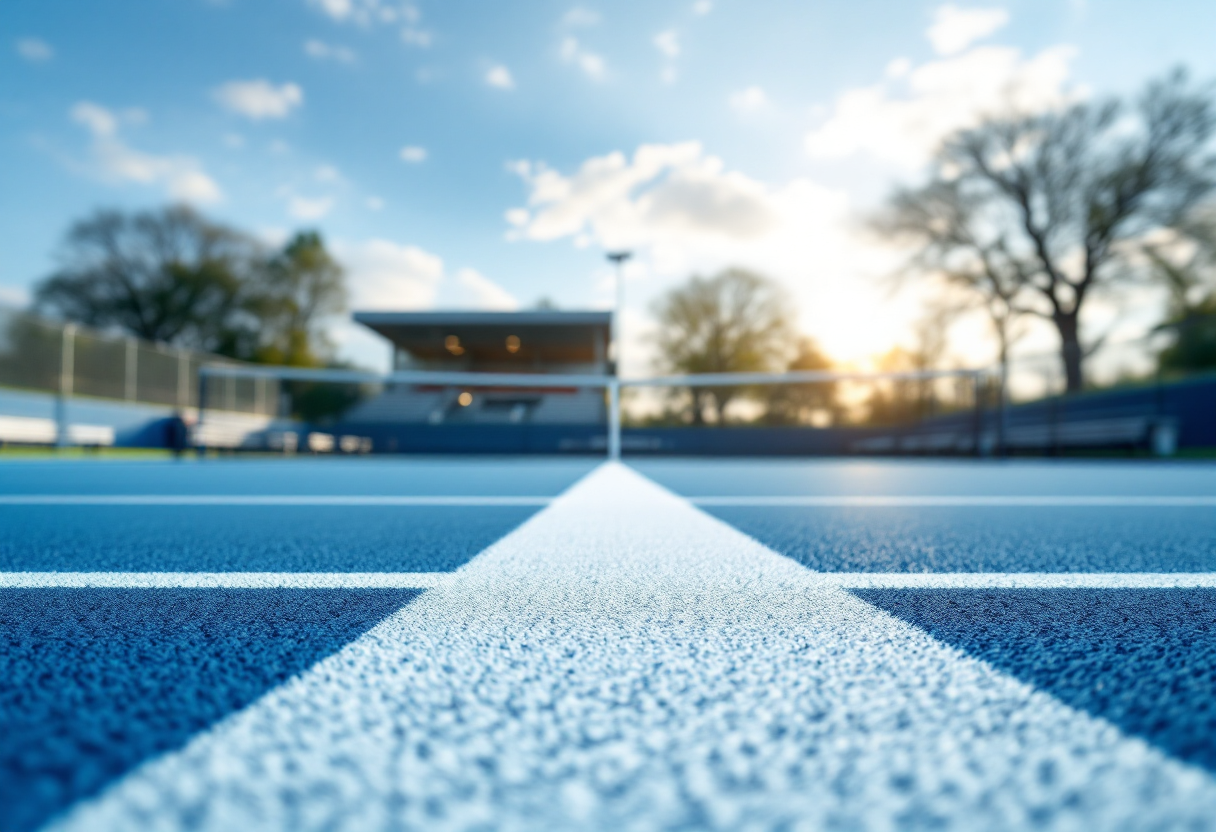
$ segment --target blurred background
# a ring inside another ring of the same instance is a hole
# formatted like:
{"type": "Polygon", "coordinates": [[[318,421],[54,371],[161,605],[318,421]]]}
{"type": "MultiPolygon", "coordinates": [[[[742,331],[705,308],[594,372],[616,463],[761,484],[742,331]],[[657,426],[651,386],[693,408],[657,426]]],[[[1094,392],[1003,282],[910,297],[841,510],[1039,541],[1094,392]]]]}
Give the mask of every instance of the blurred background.
{"type": "Polygon", "coordinates": [[[0,20],[0,443],[382,450],[599,450],[606,416],[598,392],[554,407],[555,395],[446,383],[426,389],[376,379],[393,370],[582,372],[627,378],[708,373],[838,373],[813,382],[624,389],[627,451],[747,453],[1216,453],[1216,52],[1216,5],[1199,2],[852,3],[749,2],[438,4],[359,0],[117,0],[103,4],[13,1],[0,20]],[[553,352],[562,313],[615,312],[608,331],[585,317],[587,355],[553,352]],[[353,313],[469,313],[401,338],[353,313]],[[342,383],[236,372],[249,365],[367,371],[342,383]],[[738,428],[715,446],[687,431],[738,428]],[[492,330],[496,352],[461,347],[492,330]],[[456,332],[507,312],[488,330],[456,332]],[[208,382],[200,366],[232,368],[208,382]]]}

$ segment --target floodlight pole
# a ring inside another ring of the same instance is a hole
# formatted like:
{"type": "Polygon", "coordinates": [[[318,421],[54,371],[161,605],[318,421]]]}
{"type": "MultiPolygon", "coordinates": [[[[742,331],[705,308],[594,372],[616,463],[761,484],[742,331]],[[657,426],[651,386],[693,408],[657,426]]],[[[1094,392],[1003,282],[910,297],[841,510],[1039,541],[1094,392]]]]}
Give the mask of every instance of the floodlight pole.
{"type": "Polygon", "coordinates": [[[620,459],[621,443],[620,384],[618,380],[621,374],[623,354],[624,269],[624,264],[631,258],[632,252],[625,250],[606,253],[607,259],[615,265],[615,307],[612,319],[612,330],[611,335],[613,358],[613,373],[616,377],[609,386],[609,435],[608,444],[609,458],[615,460],[620,459]]]}

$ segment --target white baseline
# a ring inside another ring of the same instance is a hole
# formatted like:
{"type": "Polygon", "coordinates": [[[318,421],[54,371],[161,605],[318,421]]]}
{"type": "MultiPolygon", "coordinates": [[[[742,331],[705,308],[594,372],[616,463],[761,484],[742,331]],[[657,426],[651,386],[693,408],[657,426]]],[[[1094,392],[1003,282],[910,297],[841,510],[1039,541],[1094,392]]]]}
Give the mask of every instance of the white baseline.
{"type": "Polygon", "coordinates": [[[0,495],[0,506],[51,505],[216,506],[425,506],[433,507],[544,506],[553,501],[551,496],[488,496],[466,495],[438,496],[404,495],[158,495],[141,494],[121,495],[76,495],[32,494],[28,495],[0,495]]]}
{"type": "Polygon", "coordinates": [[[1061,495],[1057,496],[1029,495],[956,496],[950,495],[896,495],[792,496],[774,495],[770,496],[695,496],[686,498],[694,505],[712,507],[980,507],[1216,507],[1216,496],[1061,495]]]}
{"type": "Polygon", "coordinates": [[[278,572],[0,572],[0,588],[299,588],[303,589],[408,588],[432,588],[446,585],[452,578],[452,573],[433,572],[311,573],[278,572]]]}

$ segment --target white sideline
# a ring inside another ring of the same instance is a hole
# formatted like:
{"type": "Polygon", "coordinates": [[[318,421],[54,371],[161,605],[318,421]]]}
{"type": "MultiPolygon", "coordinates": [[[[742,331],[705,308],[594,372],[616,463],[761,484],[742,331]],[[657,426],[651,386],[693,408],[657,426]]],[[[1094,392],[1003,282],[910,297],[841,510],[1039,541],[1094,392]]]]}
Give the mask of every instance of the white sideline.
{"type": "Polygon", "coordinates": [[[947,589],[951,588],[966,589],[1056,589],[1079,588],[1104,589],[1149,589],[1216,588],[1216,573],[810,573],[809,582],[823,586],[847,589],[875,588],[888,589],[947,589]]]}
{"type": "Polygon", "coordinates": [[[1216,507],[1216,496],[1123,496],[1117,495],[1051,496],[1029,495],[955,496],[949,495],[871,495],[793,496],[774,495],[769,496],[695,496],[686,498],[695,505],[710,507],[973,507],[1216,507]]]}
{"type": "Polygon", "coordinates": [[[0,495],[0,505],[100,505],[167,506],[429,506],[437,507],[534,506],[548,505],[554,498],[545,496],[488,496],[466,495],[439,496],[403,495],[157,495],[142,494],[122,495],[69,495],[39,494],[35,495],[0,495]]]}
{"type": "Polygon", "coordinates": [[[0,572],[0,588],[305,588],[309,589],[340,588],[432,588],[444,585],[451,580],[451,573],[436,572],[366,573],[226,572],[0,572]]]}
{"type": "Polygon", "coordinates": [[[902,828],[929,822],[952,829],[1020,829],[1046,825],[1056,829],[1202,828],[1216,815],[1216,778],[960,651],[809,572],[621,465],[609,462],[456,572],[456,579],[423,594],[351,644],[174,751],[151,760],[51,824],[57,831],[166,830],[582,830],[902,828]]]}

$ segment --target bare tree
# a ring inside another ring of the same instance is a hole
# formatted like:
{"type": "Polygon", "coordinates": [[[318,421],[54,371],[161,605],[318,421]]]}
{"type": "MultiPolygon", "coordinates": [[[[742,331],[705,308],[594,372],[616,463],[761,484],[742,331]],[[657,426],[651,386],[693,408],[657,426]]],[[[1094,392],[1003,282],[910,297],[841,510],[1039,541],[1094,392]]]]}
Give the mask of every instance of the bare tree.
{"type": "Polygon", "coordinates": [[[1061,111],[987,118],[978,126],[949,136],[937,153],[931,179],[925,186],[896,192],[876,227],[900,234],[919,246],[913,269],[936,275],[982,298],[1007,359],[1009,327],[1019,315],[1034,315],[1050,321],[1059,333],[1061,361],[1070,393],[1083,387],[1082,311],[1091,294],[1132,274],[1138,242],[1151,233],[1181,224],[1216,189],[1216,161],[1208,150],[1216,126],[1216,109],[1207,90],[1191,90],[1184,72],[1177,71],[1164,80],[1150,83],[1132,108],[1116,101],[1075,104],[1061,111]]]}
{"type": "MultiPolygon", "coordinates": [[[[777,370],[783,368],[795,345],[791,305],[785,293],[771,281],[748,271],[729,269],[709,278],[696,276],[659,299],[654,308],[659,327],[656,339],[661,367],[664,371],[686,374],[777,370]]],[[[722,423],[728,403],[742,391],[735,387],[691,389],[691,419],[696,424],[704,423],[705,410],[711,409],[717,422],[722,423]]]]}

